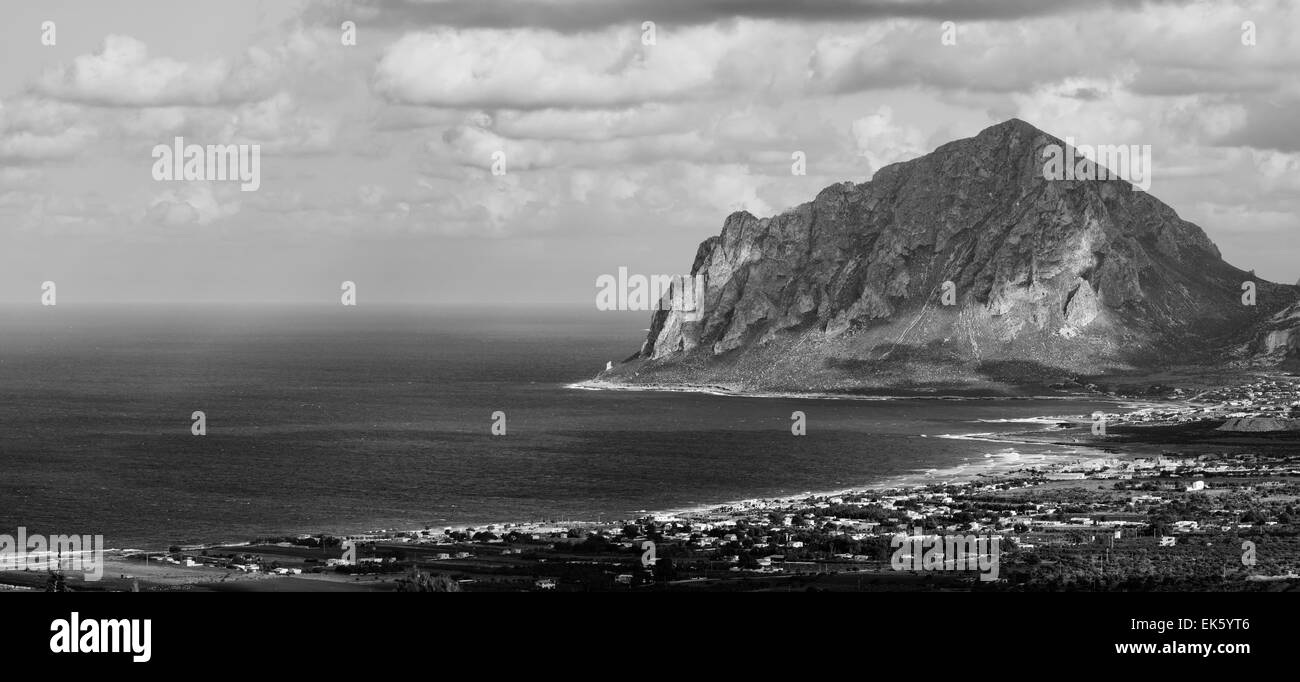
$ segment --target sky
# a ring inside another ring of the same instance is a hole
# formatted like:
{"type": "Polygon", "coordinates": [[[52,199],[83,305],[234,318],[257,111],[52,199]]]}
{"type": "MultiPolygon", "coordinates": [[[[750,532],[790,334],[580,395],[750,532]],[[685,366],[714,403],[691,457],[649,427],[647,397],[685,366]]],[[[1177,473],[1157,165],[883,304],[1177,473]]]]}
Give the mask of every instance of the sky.
{"type": "Polygon", "coordinates": [[[1151,193],[1206,230],[1230,263],[1277,282],[1300,280],[1300,2],[1246,2],[999,0],[655,0],[272,0],[67,2],[7,2],[0,42],[0,302],[36,303],[45,280],[58,283],[58,302],[338,302],[342,281],[355,281],[358,301],[521,305],[594,301],[598,276],[617,273],[687,274],[698,246],[736,209],[767,217],[809,200],[828,184],[868,181],[875,171],[1014,116],[1077,144],[1151,145],[1151,193]],[[260,186],[253,192],[230,180],[156,180],[153,149],[180,136],[190,145],[260,145],[260,186]],[[806,159],[806,175],[790,172],[796,151],[806,159]],[[344,21],[355,26],[355,44],[346,44],[344,21]]]}

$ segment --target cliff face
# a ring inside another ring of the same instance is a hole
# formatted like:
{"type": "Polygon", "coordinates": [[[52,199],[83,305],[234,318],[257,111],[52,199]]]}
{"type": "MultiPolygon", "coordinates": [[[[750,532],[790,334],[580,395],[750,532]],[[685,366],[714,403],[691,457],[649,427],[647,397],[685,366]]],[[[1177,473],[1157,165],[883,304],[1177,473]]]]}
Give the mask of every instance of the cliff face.
{"type": "Polygon", "coordinates": [[[1300,369],[1300,301],[1273,315],[1256,328],[1256,332],[1243,349],[1253,365],[1275,365],[1294,370],[1300,369]]]}
{"type": "Polygon", "coordinates": [[[1014,118],[911,161],[883,167],[869,183],[842,183],[824,189],[814,200],[769,219],[738,211],[726,219],[721,234],[700,244],[691,273],[705,275],[704,306],[697,320],[679,310],[656,311],[641,351],[606,375],[611,380],[725,383],[749,389],[833,390],[881,386],[943,386],[1041,379],[1153,368],[1168,364],[1247,362],[1262,348],[1295,350],[1282,310],[1296,301],[1296,288],[1263,281],[1226,263],[1200,227],[1180,219],[1170,207],[1121,180],[1044,180],[1044,146],[1065,143],[1014,118]],[[1242,283],[1255,281],[1257,306],[1242,305],[1242,283]]]}

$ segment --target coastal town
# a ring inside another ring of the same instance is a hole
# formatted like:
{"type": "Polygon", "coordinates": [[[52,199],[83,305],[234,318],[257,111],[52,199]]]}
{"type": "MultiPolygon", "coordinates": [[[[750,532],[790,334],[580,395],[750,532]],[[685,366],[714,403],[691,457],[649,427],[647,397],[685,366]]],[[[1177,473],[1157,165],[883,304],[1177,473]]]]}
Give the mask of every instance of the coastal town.
{"type": "MultiPolygon", "coordinates": [[[[749,500],[698,510],[644,515],[623,521],[508,523],[459,528],[388,529],[347,536],[305,534],[227,546],[172,546],[166,551],[114,551],[101,584],[58,579],[62,589],[187,590],[564,591],[659,590],[783,591],[962,590],[1290,590],[1300,586],[1300,434],[1294,426],[1300,406],[1300,378],[1263,378],[1237,387],[1196,394],[1174,403],[1106,416],[1111,430],[1094,442],[1102,456],[1054,459],[1031,467],[921,485],[749,500]],[[1170,449],[1174,434],[1191,431],[1198,447],[1170,449]],[[952,556],[953,537],[980,556],[952,556]]],[[[1089,421],[1064,419],[1056,428],[1017,434],[1041,442],[1075,443],[1089,421]]],[[[12,589],[45,589],[55,584],[56,571],[0,572],[0,582],[12,589]]]]}
{"type": "Polygon", "coordinates": [[[1199,422],[1209,420],[1233,420],[1222,425],[1225,430],[1256,431],[1300,429],[1300,377],[1289,375],[1259,375],[1244,383],[1192,392],[1181,388],[1169,388],[1157,385],[1148,387],[1148,393],[1160,393],[1167,402],[1129,412],[1106,415],[1108,421],[1117,424],[1173,425],[1199,422]]]}

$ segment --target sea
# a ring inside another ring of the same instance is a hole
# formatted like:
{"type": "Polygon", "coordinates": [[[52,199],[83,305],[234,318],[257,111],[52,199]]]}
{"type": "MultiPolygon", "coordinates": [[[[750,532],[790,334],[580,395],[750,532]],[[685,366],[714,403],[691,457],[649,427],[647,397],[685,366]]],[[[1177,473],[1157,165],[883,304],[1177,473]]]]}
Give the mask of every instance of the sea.
{"type": "Polygon", "coordinates": [[[578,386],[640,347],[650,315],[558,305],[500,308],[418,305],[70,304],[0,307],[0,533],[101,534],[112,548],[152,548],[302,534],[455,527],[529,521],[607,521],[755,498],[970,478],[980,473],[1041,462],[1097,456],[1085,448],[1021,444],[983,435],[1042,417],[1078,417],[1117,406],[1087,399],[856,399],[739,396],[684,392],[588,390],[578,386]],[[790,432],[795,410],[806,415],[806,436],[790,432]],[[207,434],[193,434],[195,412],[202,412],[207,434]]]}

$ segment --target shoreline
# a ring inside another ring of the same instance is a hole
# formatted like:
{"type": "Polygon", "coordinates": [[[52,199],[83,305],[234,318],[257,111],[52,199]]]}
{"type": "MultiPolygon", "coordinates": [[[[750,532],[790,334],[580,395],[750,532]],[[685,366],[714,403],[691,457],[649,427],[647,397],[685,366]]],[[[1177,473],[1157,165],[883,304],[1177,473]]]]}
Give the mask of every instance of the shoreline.
{"type": "MultiPolygon", "coordinates": [[[[1193,396],[1156,400],[1093,394],[1042,396],[972,396],[751,393],[724,386],[625,385],[597,379],[560,385],[569,389],[704,393],[726,397],[881,401],[914,400],[996,401],[1011,400],[1071,400],[1112,404],[1120,411],[1106,413],[1108,426],[1121,427],[1121,439],[1090,434],[1090,420],[1077,416],[1041,415],[1029,417],[978,419],[978,423],[1036,425],[1041,428],[949,434],[917,434],[922,438],[971,440],[1007,446],[984,454],[980,461],[963,461],[945,469],[931,469],[887,476],[876,482],[768,496],[748,496],[727,501],[680,505],[653,510],[636,510],[630,518],[550,520],[472,520],[443,523],[441,527],[463,532],[468,529],[560,529],[605,526],[649,516],[666,517],[700,516],[767,505],[793,504],[809,498],[879,494],[885,491],[918,491],[937,484],[965,486],[1002,475],[1019,473],[1023,476],[1047,475],[1060,468],[1139,457],[1142,450],[1164,445],[1163,440],[1150,441],[1151,430],[1136,439],[1132,436],[1149,428],[1210,421],[1240,414],[1245,410],[1267,411],[1261,406],[1290,403],[1300,408],[1300,379],[1278,377],[1258,379],[1252,384],[1220,388],[1193,396]],[[1017,446],[1029,446],[1039,451],[1026,455],[1017,446]],[[1267,390],[1276,394],[1266,397],[1256,392],[1267,390]]],[[[262,539],[281,538],[368,536],[420,537],[424,530],[392,527],[356,532],[269,532],[252,539],[185,544],[188,549],[245,546],[262,539]]],[[[143,548],[154,543],[135,543],[143,548]]]]}
{"type": "MultiPolygon", "coordinates": [[[[1030,446],[1044,451],[1026,454],[1010,446],[940,469],[927,469],[886,476],[878,482],[770,496],[750,496],[718,502],[708,502],[631,512],[635,516],[602,518],[460,521],[428,526],[428,530],[461,532],[485,530],[489,528],[547,532],[577,528],[587,528],[627,523],[639,518],[687,518],[723,514],[731,510],[753,509],[762,506],[788,506],[807,499],[880,494],[892,491],[903,494],[919,491],[934,485],[968,486],[993,478],[1019,473],[1025,476],[1045,475],[1058,468],[1120,458],[1103,443],[1061,443],[1046,437],[1049,433],[1088,423],[1076,417],[1038,416],[1025,418],[983,419],[973,421],[994,424],[1036,424],[1043,427],[1032,431],[985,432],[966,434],[917,434],[921,438],[974,440],[996,444],[1030,446]],[[1040,435],[1041,439],[1011,436],[1028,433],[1040,435]],[[1051,452],[1063,449],[1070,452],[1054,457],[1051,452]]],[[[206,549],[255,545],[258,539],[295,537],[404,536],[419,535],[427,529],[390,527],[344,532],[271,532],[260,538],[185,544],[186,549],[206,549]]],[[[873,397],[793,394],[789,395],[719,394],[729,397],[889,400],[927,399],[926,397],[898,396],[873,397]]],[[[1136,411],[1151,403],[1109,399],[1120,407],[1136,411]]],[[[999,398],[955,396],[935,399],[980,401],[999,398]]],[[[133,549],[110,550],[122,553],[129,551],[150,553],[164,550],[133,549]]],[[[1031,397],[1004,397],[1008,400],[1035,400],[1031,397]]],[[[1047,399],[1091,399],[1070,396],[1047,399]]],[[[708,391],[679,390],[678,392],[704,392],[708,391]]]]}
{"type": "Polygon", "coordinates": [[[944,394],[933,392],[910,392],[903,390],[874,393],[781,391],[754,391],[723,385],[663,384],[631,384],[596,378],[562,385],[565,389],[595,391],[650,392],[700,394],[739,398],[881,401],[912,400],[975,401],[1053,401],[1082,400],[1111,403],[1121,403],[1134,402],[1130,399],[1095,393],[1074,393],[1043,395],[1032,394],[1018,395],[988,394],[944,394]]]}

